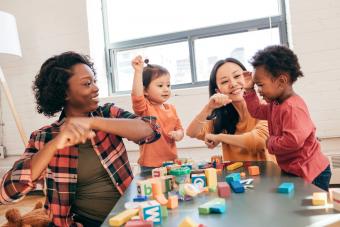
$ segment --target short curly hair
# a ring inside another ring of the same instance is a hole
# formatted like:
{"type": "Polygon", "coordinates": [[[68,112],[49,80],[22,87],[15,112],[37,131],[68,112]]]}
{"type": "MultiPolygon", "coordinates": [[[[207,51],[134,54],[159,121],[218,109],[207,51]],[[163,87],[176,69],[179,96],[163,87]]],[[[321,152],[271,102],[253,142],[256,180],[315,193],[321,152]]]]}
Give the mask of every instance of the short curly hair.
{"type": "Polygon", "coordinates": [[[269,46],[263,49],[258,51],[252,58],[250,62],[254,68],[260,66],[264,66],[266,70],[267,70],[276,78],[282,73],[287,73],[290,77],[292,84],[296,81],[298,77],[304,77],[303,72],[301,71],[297,56],[294,52],[287,47],[280,45],[272,45],[274,46],[269,46]]]}
{"type": "Polygon", "coordinates": [[[77,64],[85,64],[90,67],[95,75],[95,70],[93,64],[90,60],[88,56],[69,51],[52,57],[46,60],[42,65],[39,72],[35,77],[32,88],[35,96],[37,108],[37,112],[43,114],[48,117],[52,117],[63,109],[65,105],[66,93],[68,86],[68,81],[73,74],[72,67],[77,64]]]}

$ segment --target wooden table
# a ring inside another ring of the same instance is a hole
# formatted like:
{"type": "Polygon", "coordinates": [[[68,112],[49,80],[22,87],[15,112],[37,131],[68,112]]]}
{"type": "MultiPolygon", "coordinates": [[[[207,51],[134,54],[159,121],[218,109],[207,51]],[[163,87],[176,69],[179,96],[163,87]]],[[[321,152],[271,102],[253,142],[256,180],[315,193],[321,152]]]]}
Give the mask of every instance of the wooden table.
{"type": "MultiPolygon", "coordinates": [[[[332,205],[318,206],[312,206],[312,193],[324,191],[311,184],[307,183],[301,178],[288,175],[283,173],[274,162],[263,162],[247,162],[247,164],[256,165],[260,167],[260,176],[250,177],[254,179],[254,189],[249,189],[244,193],[238,194],[232,193],[230,197],[226,199],[227,208],[225,213],[219,214],[199,215],[198,210],[198,206],[212,199],[217,197],[217,192],[211,193],[204,193],[190,201],[180,202],[178,209],[168,210],[168,217],[162,220],[162,226],[176,227],[187,216],[191,217],[196,223],[201,223],[207,226],[219,227],[220,226],[259,226],[263,227],[276,226],[294,227],[301,226],[322,226],[339,221],[337,226],[340,226],[340,214],[333,210],[332,205]],[[282,182],[293,182],[295,187],[294,192],[287,194],[281,194],[276,192],[277,188],[282,182]]],[[[144,176],[136,176],[124,195],[120,199],[107,217],[102,226],[109,226],[109,218],[118,213],[124,210],[124,204],[137,195],[136,180],[148,178],[144,176]]],[[[218,175],[218,181],[225,181],[225,176],[231,173],[223,170],[222,175],[218,175]]],[[[232,172],[238,172],[245,171],[243,167],[232,172]]]]}

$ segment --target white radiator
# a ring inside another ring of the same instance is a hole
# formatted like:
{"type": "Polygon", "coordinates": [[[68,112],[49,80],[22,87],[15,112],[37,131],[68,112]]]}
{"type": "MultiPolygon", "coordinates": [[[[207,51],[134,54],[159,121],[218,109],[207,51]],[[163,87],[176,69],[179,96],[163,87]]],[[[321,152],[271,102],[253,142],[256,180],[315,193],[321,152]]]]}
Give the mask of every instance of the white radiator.
{"type": "Polygon", "coordinates": [[[333,154],[328,156],[330,163],[331,170],[332,172],[332,176],[330,182],[330,184],[340,184],[340,154],[333,154]]]}

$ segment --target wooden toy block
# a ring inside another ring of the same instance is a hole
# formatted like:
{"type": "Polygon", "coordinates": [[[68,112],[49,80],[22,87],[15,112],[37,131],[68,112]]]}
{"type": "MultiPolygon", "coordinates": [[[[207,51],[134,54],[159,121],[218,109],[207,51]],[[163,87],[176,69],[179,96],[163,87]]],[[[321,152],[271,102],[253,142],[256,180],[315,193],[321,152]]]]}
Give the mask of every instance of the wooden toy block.
{"type": "Polygon", "coordinates": [[[168,201],[165,197],[164,194],[159,194],[154,197],[158,203],[159,202],[161,205],[165,206],[163,205],[167,205],[168,201]]]}
{"type": "Polygon", "coordinates": [[[152,201],[148,201],[141,203],[141,212],[143,220],[148,220],[153,221],[154,224],[161,224],[162,218],[161,212],[161,208],[160,204],[156,201],[154,200],[150,200],[152,201]]]}
{"type": "Polygon", "coordinates": [[[245,178],[246,177],[246,173],[245,172],[241,172],[240,175],[241,178],[245,178]]]}
{"type": "Polygon", "coordinates": [[[156,181],[155,181],[151,183],[152,187],[152,195],[155,199],[156,197],[156,196],[161,194],[163,193],[162,189],[162,185],[160,181],[158,180],[156,181]]]}
{"type": "Polygon", "coordinates": [[[190,163],[185,163],[187,164],[182,164],[181,167],[188,167],[191,171],[192,167],[192,164],[190,163]]]}
{"type": "Polygon", "coordinates": [[[245,190],[244,186],[239,182],[241,181],[233,181],[229,182],[229,184],[231,188],[233,191],[233,192],[238,193],[243,193],[245,190]]]}
{"type": "Polygon", "coordinates": [[[224,213],[226,210],[226,204],[215,204],[211,206],[210,209],[210,213],[224,213]]]}
{"type": "Polygon", "coordinates": [[[127,209],[129,210],[125,210],[118,214],[110,218],[109,221],[110,226],[120,226],[122,225],[131,219],[131,217],[132,217],[138,214],[139,210],[137,209],[127,209]]]}
{"type": "Polygon", "coordinates": [[[259,166],[250,166],[249,165],[248,170],[249,175],[254,176],[256,176],[260,174],[259,166]]]}
{"type": "Polygon", "coordinates": [[[162,165],[164,167],[171,165],[175,164],[174,163],[173,161],[165,161],[167,162],[163,162],[162,165]]]}
{"type": "Polygon", "coordinates": [[[226,182],[230,183],[232,181],[240,181],[241,177],[240,178],[240,173],[232,173],[226,176],[226,182]]]}
{"type": "Polygon", "coordinates": [[[153,195],[152,194],[152,185],[150,180],[141,180],[143,181],[138,181],[137,184],[137,191],[138,195],[150,197],[149,196],[153,195]]]}
{"type": "Polygon", "coordinates": [[[128,221],[125,225],[125,227],[152,227],[154,226],[152,221],[140,220],[132,220],[128,221]]]}
{"type": "Polygon", "coordinates": [[[192,184],[193,184],[198,188],[200,189],[205,187],[206,185],[206,178],[204,174],[192,174],[191,178],[192,182],[192,184]]]}
{"type": "Polygon", "coordinates": [[[198,227],[198,223],[197,225],[190,217],[185,217],[179,225],[179,227],[198,227]]]}
{"type": "Polygon", "coordinates": [[[327,193],[325,192],[315,192],[313,193],[312,204],[315,206],[326,205],[327,203],[327,193]]]}
{"type": "Polygon", "coordinates": [[[219,210],[218,209],[222,210],[222,208],[220,207],[224,206],[225,208],[226,204],[226,203],[224,199],[218,198],[214,198],[216,199],[211,200],[208,202],[203,204],[198,207],[199,214],[208,214],[210,213],[210,209],[211,207],[215,207],[215,210],[219,210]]]}
{"type": "Polygon", "coordinates": [[[212,168],[207,168],[209,169],[205,169],[205,174],[207,181],[207,186],[210,188],[214,189],[215,188],[216,190],[217,184],[217,178],[216,169],[212,168]]]}
{"type": "Polygon", "coordinates": [[[243,167],[243,163],[241,162],[235,162],[235,163],[228,165],[227,168],[228,171],[232,171],[236,169],[241,167],[242,165],[243,167]]]}
{"type": "Polygon", "coordinates": [[[200,191],[197,187],[192,184],[184,184],[184,187],[185,195],[189,195],[189,196],[193,197],[197,196],[200,192],[200,191]]]}
{"type": "Polygon", "coordinates": [[[178,206],[178,199],[177,195],[171,195],[173,196],[169,196],[168,199],[167,208],[172,209],[177,208],[178,206]]]}
{"type": "Polygon", "coordinates": [[[165,193],[166,193],[173,190],[174,186],[174,176],[170,175],[166,175],[168,176],[161,176],[160,178],[156,178],[154,179],[159,179],[160,183],[161,181],[162,192],[165,193]]]}
{"type": "Polygon", "coordinates": [[[280,193],[289,193],[293,191],[294,189],[294,183],[289,182],[285,182],[283,183],[277,188],[277,192],[280,193]]]}
{"type": "Polygon", "coordinates": [[[332,199],[333,207],[336,211],[340,211],[340,189],[336,188],[338,189],[333,188],[335,189],[332,189],[332,199]]]}
{"type": "Polygon", "coordinates": [[[167,174],[167,168],[165,167],[159,167],[161,168],[156,168],[152,170],[152,177],[157,177],[166,176],[167,174]]]}
{"type": "Polygon", "coordinates": [[[217,186],[218,190],[218,193],[219,197],[225,198],[229,197],[231,193],[230,189],[230,185],[229,187],[228,183],[224,182],[218,182],[217,186]]]}
{"type": "Polygon", "coordinates": [[[162,217],[168,217],[168,211],[166,205],[164,206],[163,204],[161,207],[161,213],[162,217]]]}

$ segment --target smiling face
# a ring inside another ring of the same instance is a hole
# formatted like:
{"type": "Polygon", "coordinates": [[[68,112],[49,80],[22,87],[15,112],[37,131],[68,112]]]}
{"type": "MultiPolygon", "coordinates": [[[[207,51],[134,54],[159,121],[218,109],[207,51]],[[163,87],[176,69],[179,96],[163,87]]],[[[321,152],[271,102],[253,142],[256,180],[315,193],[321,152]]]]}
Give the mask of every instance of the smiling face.
{"type": "Polygon", "coordinates": [[[244,91],[243,89],[245,81],[244,82],[243,72],[242,68],[238,65],[234,63],[230,62],[226,62],[221,66],[218,69],[216,73],[216,83],[217,87],[216,91],[229,96],[229,98],[233,101],[238,101],[243,100],[243,95],[244,91]]]}
{"type": "Polygon", "coordinates": [[[160,105],[167,101],[170,97],[171,93],[170,82],[170,75],[168,74],[164,74],[152,80],[149,85],[144,91],[144,94],[148,99],[151,103],[160,105]]]}
{"type": "Polygon", "coordinates": [[[66,110],[68,115],[86,116],[88,113],[93,111],[97,109],[99,101],[98,96],[98,92],[99,90],[97,86],[93,71],[85,64],[77,64],[72,67],[72,75],[68,81],[68,88],[66,94],[67,94],[66,101],[66,110]]]}

